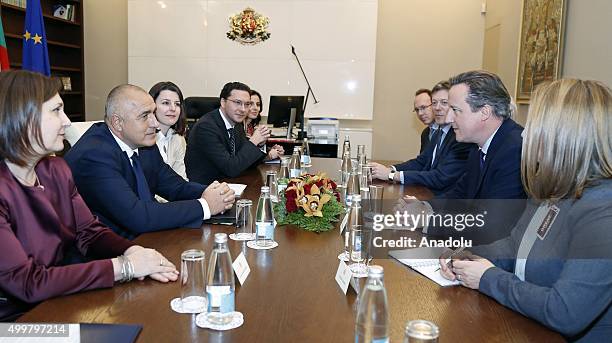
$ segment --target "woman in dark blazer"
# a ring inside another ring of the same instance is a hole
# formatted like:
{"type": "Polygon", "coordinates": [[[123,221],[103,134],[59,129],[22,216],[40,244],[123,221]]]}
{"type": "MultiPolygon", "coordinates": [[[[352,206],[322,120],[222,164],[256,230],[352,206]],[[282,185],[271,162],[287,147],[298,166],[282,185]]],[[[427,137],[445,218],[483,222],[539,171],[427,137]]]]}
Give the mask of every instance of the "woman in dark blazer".
{"type": "Polygon", "coordinates": [[[112,287],[114,283],[148,276],[162,282],[175,281],[178,275],[175,266],[155,250],[143,248],[119,236],[103,225],[93,216],[76,189],[70,170],[64,160],[50,155],[62,149],[65,128],[71,125],[64,111],[62,100],[59,95],[61,84],[56,80],[34,73],[20,70],[0,73],[0,320],[5,321],[14,319],[36,303],[53,297],[96,288],[112,287]],[[70,264],[75,261],[84,259],[90,262],[70,264]]]}
{"type": "Polygon", "coordinates": [[[523,184],[531,199],[530,203],[509,237],[471,250],[475,254],[466,259],[453,261],[447,265],[446,259],[441,258],[442,274],[448,279],[460,281],[462,285],[478,290],[510,308],[523,314],[564,335],[569,341],[600,342],[609,341],[612,336],[612,95],[610,88],[598,82],[565,79],[542,85],[533,93],[523,140],[521,168],[523,184]]]}

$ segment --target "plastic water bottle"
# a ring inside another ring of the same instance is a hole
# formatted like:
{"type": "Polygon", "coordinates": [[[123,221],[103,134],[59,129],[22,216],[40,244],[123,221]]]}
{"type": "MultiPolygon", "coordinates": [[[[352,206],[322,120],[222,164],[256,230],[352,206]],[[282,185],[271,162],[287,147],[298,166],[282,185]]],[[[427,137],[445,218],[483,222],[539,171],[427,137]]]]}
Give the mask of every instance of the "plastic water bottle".
{"type": "Polygon", "coordinates": [[[350,157],[350,151],[348,151],[343,154],[342,158],[342,162],[340,172],[340,182],[342,185],[346,186],[352,167],[352,161],[350,157]]]}
{"type": "Polygon", "coordinates": [[[208,298],[208,321],[215,324],[224,325],[231,322],[232,318],[230,313],[234,311],[235,305],[235,289],[234,276],[232,266],[232,259],[227,244],[227,234],[223,233],[216,233],[214,237],[215,244],[210,258],[206,290],[208,298]]]}
{"type": "Polygon", "coordinates": [[[274,228],[275,224],[274,221],[272,203],[270,197],[270,191],[268,186],[261,187],[261,192],[256,211],[256,245],[262,247],[268,247],[272,245],[274,241],[274,228]]]}
{"type": "Polygon", "coordinates": [[[383,281],[383,267],[374,265],[368,268],[368,279],[364,288],[359,298],[359,306],[356,320],[355,339],[355,343],[389,343],[388,323],[389,319],[387,301],[387,297],[383,281]]]}

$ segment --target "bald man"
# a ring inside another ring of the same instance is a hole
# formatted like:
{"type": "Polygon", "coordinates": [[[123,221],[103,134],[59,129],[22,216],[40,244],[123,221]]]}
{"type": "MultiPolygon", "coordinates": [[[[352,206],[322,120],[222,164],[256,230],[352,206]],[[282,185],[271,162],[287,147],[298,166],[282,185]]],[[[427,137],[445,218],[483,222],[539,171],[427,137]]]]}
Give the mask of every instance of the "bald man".
{"type": "Polygon", "coordinates": [[[156,104],[148,93],[139,87],[131,85],[122,85],[114,88],[107,97],[104,122],[94,124],[65,155],[65,159],[71,168],[77,188],[92,212],[98,216],[101,221],[123,236],[132,239],[141,233],[181,227],[197,228],[212,215],[225,211],[233,206],[234,192],[225,184],[214,182],[208,186],[186,181],[172,170],[163,160],[155,143],[158,124],[154,114],[156,104]],[[168,203],[159,203],[153,198],[156,194],[168,200],[168,203]]]}

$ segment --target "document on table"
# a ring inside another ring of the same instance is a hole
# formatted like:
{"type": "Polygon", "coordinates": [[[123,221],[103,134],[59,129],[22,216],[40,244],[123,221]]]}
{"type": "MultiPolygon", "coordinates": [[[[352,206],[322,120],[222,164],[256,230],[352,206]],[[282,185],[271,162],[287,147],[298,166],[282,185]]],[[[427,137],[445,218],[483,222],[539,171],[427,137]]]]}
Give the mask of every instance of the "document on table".
{"type": "Polygon", "coordinates": [[[441,247],[424,247],[422,248],[418,248],[390,251],[389,255],[435,282],[439,285],[443,287],[459,285],[460,281],[452,281],[444,278],[440,273],[439,256],[444,252],[445,248],[441,247]]]}
{"type": "Polygon", "coordinates": [[[240,197],[247,186],[248,185],[242,184],[240,184],[228,183],[228,187],[234,191],[236,197],[240,197]]]}

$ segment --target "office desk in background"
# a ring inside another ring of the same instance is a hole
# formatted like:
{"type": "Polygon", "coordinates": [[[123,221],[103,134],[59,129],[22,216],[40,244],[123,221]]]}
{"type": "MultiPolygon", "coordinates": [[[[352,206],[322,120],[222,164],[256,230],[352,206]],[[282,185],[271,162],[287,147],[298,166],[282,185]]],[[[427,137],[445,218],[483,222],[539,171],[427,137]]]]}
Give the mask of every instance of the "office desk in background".
{"type": "MultiPolygon", "coordinates": [[[[244,326],[229,331],[219,332],[196,327],[194,315],[178,314],[169,309],[170,300],[180,296],[179,282],[163,284],[148,279],[117,285],[113,288],[91,291],[52,299],[42,303],[20,318],[18,322],[105,323],[134,323],[144,325],[138,342],[354,342],[356,295],[351,289],[345,296],[339,288],[334,279],[338,264],[337,254],[344,248],[337,229],[319,234],[303,231],[291,226],[276,228],[275,237],[280,246],[271,250],[252,250],[240,242],[228,241],[233,259],[243,251],[252,271],[243,286],[236,285],[236,310],[244,313],[244,326]]],[[[534,321],[506,308],[479,292],[462,287],[443,288],[391,258],[375,259],[372,263],[384,266],[384,279],[388,296],[390,320],[389,330],[391,342],[402,342],[404,335],[404,326],[407,320],[423,319],[435,322],[440,327],[440,342],[563,342],[562,337],[534,321]]],[[[221,225],[203,225],[201,229],[178,229],[140,235],[135,242],[146,247],[155,248],[179,266],[181,252],[188,249],[203,249],[208,260],[212,249],[214,232],[233,233],[235,228],[221,225]]],[[[265,172],[279,166],[262,165],[231,182],[249,184],[242,197],[257,201],[265,172]]],[[[384,198],[391,200],[409,192],[424,200],[432,196],[425,188],[385,183],[384,198]]],[[[310,172],[323,171],[334,177],[340,166],[340,160],[314,158],[310,172]]]]}

